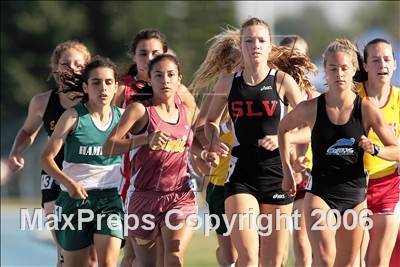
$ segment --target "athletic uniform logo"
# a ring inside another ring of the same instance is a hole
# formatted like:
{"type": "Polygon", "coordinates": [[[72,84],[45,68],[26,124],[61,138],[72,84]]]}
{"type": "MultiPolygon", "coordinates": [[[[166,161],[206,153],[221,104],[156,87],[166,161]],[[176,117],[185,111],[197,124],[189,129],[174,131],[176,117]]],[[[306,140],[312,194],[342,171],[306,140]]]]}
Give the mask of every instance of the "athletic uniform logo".
{"type": "Polygon", "coordinates": [[[94,155],[99,156],[103,155],[102,150],[102,146],[81,146],[80,145],[78,154],[81,155],[88,155],[92,156],[94,155]]]}
{"type": "Polygon", "coordinates": [[[261,111],[257,111],[255,110],[255,106],[257,106],[259,101],[247,100],[243,101],[239,100],[240,101],[232,101],[231,104],[232,116],[235,117],[260,117],[265,116],[265,114],[269,117],[273,116],[275,111],[278,104],[278,101],[274,100],[262,100],[261,102],[263,109],[265,113],[261,111]]]}
{"type": "Polygon", "coordinates": [[[187,136],[184,136],[181,138],[170,140],[168,140],[166,144],[163,147],[159,146],[153,146],[149,149],[154,150],[161,150],[167,152],[181,153],[185,151],[186,149],[187,140],[187,136]]]}
{"type": "Polygon", "coordinates": [[[259,90],[262,91],[272,90],[272,86],[268,85],[269,86],[266,86],[265,85],[259,90]]]}
{"type": "Polygon", "coordinates": [[[354,154],[354,150],[353,146],[355,142],[355,139],[353,138],[348,139],[344,138],[337,140],[335,144],[331,146],[327,149],[326,155],[337,155],[339,156],[352,155],[354,154]]]}
{"type": "Polygon", "coordinates": [[[273,199],[285,199],[285,194],[280,194],[276,193],[273,195],[273,199]]]}

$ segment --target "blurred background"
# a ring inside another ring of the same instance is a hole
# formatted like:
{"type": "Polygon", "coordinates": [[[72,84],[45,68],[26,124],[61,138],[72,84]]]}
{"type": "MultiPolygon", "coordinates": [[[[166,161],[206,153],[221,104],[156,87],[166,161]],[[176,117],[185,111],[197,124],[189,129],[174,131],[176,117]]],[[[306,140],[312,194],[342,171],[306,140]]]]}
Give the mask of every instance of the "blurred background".
{"type": "MultiPolygon", "coordinates": [[[[93,55],[98,54],[109,57],[118,64],[122,72],[131,63],[127,53],[128,45],[135,33],[144,28],[158,28],[166,35],[170,46],[176,53],[182,64],[185,85],[189,84],[195,71],[205,57],[208,47],[207,40],[229,25],[239,28],[242,21],[251,16],[257,16],[267,21],[273,29],[273,42],[277,44],[284,35],[299,34],[309,43],[311,60],[318,65],[320,72],[313,79],[318,90],[324,91],[321,57],[325,47],[336,38],[347,38],[355,42],[362,48],[368,41],[378,37],[385,38],[393,44],[398,64],[400,64],[400,1],[394,1],[331,1],[327,2],[313,1],[294,2],[226,1],[147,1],[111,1],[107,2],[93,1],[1,1],[1,8],[1,176],[1,193],[2,203],[15,204],[15,208],[27,202],[36,207],[40,207],[40,181],[39,156],[47,138],[42,130],[35,143],[25,154],[25,168],[17,174],[11,174],[6,165],[8,154],[17,131],[22,125],[27,113],[29,102],[33,95],[47,90],[53,87],[55,83],[48,79],[50,71],[50,56],[56,44],[70,39],[82,41],[87,45],[93,55]]],[[[23,266],[17,261],[4,261],[2,252],[2,266],[23,266]]],[[[400,85],[400,66],[393,77],[393,83],[400,85]]],[[[3,247],[5,214],[2,208],[2,251],[3,247]]],[[[212,246],[209,258],[215,263],[212,246]]],[[[197,266],[207,266],[206,262],[197,266]]]]}

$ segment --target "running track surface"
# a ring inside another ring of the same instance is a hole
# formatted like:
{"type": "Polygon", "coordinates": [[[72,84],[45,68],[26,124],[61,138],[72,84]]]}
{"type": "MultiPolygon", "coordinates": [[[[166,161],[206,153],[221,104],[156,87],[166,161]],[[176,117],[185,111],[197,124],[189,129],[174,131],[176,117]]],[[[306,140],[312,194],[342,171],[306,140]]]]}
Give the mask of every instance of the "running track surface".
{"type": "Polygon", "coordinates": [[[1,266],[7,267],[22,266],[54,266],[55,262],[55,248],[52,242],[50,234],[46,230],[40,231],[20,231],[20,217],[18,208],[12,207],[2,206],[1,211],[1,266]]]}

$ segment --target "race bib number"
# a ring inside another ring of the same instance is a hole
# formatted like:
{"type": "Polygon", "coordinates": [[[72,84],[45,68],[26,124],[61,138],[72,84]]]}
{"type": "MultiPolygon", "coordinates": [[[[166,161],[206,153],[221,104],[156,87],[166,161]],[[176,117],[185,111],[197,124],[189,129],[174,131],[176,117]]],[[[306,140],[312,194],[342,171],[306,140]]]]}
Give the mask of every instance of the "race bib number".
{"type": "Polygon", "coordinates": [[[54,208],[54,213],[56,220],[56,221],[61,222],[62,216],[62,207],[60,206],[55,205],[54,208]]]}
{"type": "Polygon", "coordinates": [[[54,179],[50,176],[46,174],[45,174],[41,176],[41,190],[51,189],[52,185],[54,181],[54,179]]]}
{"type": "Polygon", "coordinates": [[[307,171],[305,173],[307,177],[307,184],[305,188],[307,190],[311,190],[312,188],[312,178],[311,174],[307,171]]]}

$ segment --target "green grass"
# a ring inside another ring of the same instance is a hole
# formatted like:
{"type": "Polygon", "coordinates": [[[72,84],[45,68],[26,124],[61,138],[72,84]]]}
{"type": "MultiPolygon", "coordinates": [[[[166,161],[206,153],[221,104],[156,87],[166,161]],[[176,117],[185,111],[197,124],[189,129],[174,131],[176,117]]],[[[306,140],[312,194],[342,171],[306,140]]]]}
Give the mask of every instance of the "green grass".
{"type": "Polygon", "coordinates": [[[215,251],[218,245],[216,236],[215,232],[210,234],[210,236],[206,237],[202,233],[198,233],[194,234],[185,255],[185,262],[184,266],[193,267],[205,267],[218,266],[215,255],[215,251]]]}
{"type": "MultiPolygon", "coordinates": [[[[188,248],[185,255],[185,261],[184,266],[191,267],[205,267],[218,266],[215,255],[215,251],[218,245],[216,236],[215,232],[211,233],[208,237],[204,236],[203,234],[199,232],[194,235],[188,248]]],[[[292,246],[292,238],[290,241],[289,257],[287,262],[286,267],[290,267],[294,266],[294,262],[292,246]]]]}

